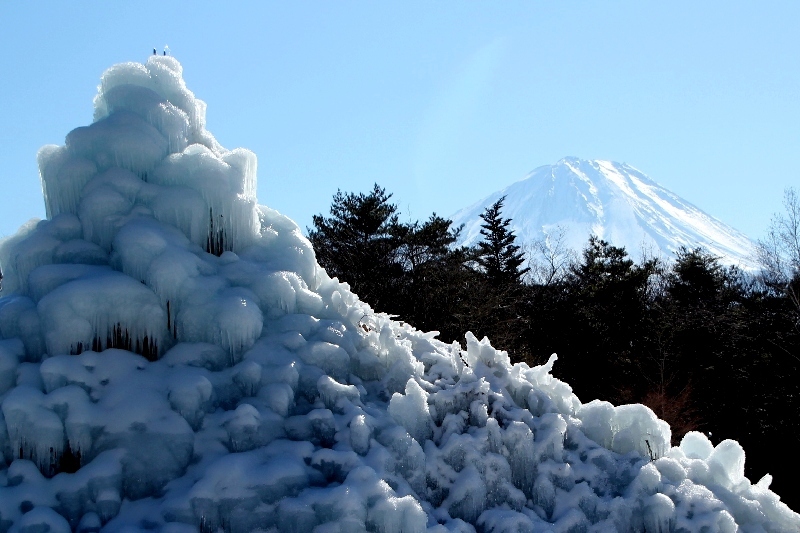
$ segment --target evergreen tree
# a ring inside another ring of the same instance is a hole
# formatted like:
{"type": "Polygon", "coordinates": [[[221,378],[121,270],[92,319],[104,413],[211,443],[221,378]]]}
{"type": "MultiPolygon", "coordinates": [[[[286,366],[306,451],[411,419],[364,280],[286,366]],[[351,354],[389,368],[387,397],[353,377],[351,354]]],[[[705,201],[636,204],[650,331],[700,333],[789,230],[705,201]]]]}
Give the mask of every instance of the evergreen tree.
{"type": "Polygon", "coordinates": [[[402,268],[398,260],[398,253],[406,230],[398,220],[397,206],[389,202],[391,195],[375,183],[372,191],[367,194],[344,193],[339,189],[333,199],[329,217],[313,215],[314,229],[307,228],[309,238],[315,250],[318,261],[330,275],[348,283],[357,294],[379,311],[396,312],[396,303],[391,296],[402,275],[402,268]]]}
{"type": "Polygon", "coordinates": [[[475,304],[471,310],[469,321],[469,329],[479,336],[487,335],[495,347],[510,351],[518,361],[527,358],[526,347],[527,316],[525,306],[523,277],[530,269],[521,267],[525,259],[520,247],[515,244],[516,237],[509,228],[511,220],[502,218],[501,213],[505,197],[502,197],[480,215],[483,221],[480,232],[483,238],[473,250],[474,261],[479,270],[478,275],[481,282],[474,288],[475,304]]]}
{"type": "Polygon", "coordinates": [[[740,277],[736,269],[726,268],[719,263],[719,258],[700,248],[689,249],[682,246],[676,253],[676,259],[672,267],[671,273],[667,277],[668,285],[667,289],[670,298],[685,305],[713,309],[726,306],[742,291],[738,284],[740,277]]]}
{"type": "Polygon", "coordinates": [[[314,229],[307,229],[320,264],[331,275],[350,284],[354,292],[377,311],[390,313],[420,329],[440,331],[442,339],[448,341],[462,338],[467,328],[467,316],[474,303],[475,273],[469,268],[470,256],[466,248],[453,247],[461,228],[451,229],[452,222],[434,214],[425,222],[400,223],[397,207],[390,203],[391,195],[376,184],[370,194],[337,192],[333,199],[330,218],[319,215],[313,217],[314,229]]]}
{"type": "Polygon", "coordinates": [[[486,277],[490,284],[497,288],[508,288],[522,283],[523,276],[528,272],[530,268],[520,268],[524,261],[524,256],[518,245],[514,244],[516,237],[509,228],[511,220],[502,218],[501,213],[505,197],[503,196],[479,216],[484,220],[480,232],[483,238],[478,245],[478,253],[477,262],[483,269],[486,277]]]}
{"type": "Polygon", "coordinates": [[[401,240],[400,257],[403,262],[405,270],[413,275],[421,269],[441,261],[451,250],[452,245],[456,242],[461,231],[461,227],[455,229],[451,228],[452,221],[438,216],[434,213],[425,223],[414,222],[404,225],[401,240]]]}
{"type": "Polygon", "coordinates": [[[582,255],[582,261],[571,266],[567,281],[570,291],[577,297],[581,304],[580,309],[588,320],[620,332],[634,325],[642,315],[648,296],[649,282],[657,267],[657,261],[646,261],[640,266],[630,259],[624,247],[617,247],[592,235],[582,255]]]}
{"type": "Polygon", "coordinates": [[[739,364],[738,353],[732,353],[734,345],[743,348],[741,309],[738,305],[742,292],[741,279],[738,270],[721,266],[718,258],[700,248],[690,249],[683,247],[678,250],[670,268],[660,272],[661,290],[650,303],[652,319],[641,335],[641,352],[635,360],[646,388],[632,399],[646,404],[673,427],[673,439],[679,439],[687,430],[698,429],[714,418],[715,430],[719,430],[726,406],[727,398],[712,391],[720,381],[731,383],[735,381],[734,363],[739,364]]]}
{"type": "Polygon", "coordinates": [[[639,376],[636,359],[643,347],[642,340],[648,330],[650,280],[657,267],[655,260],[639,265],[629,258],[625,249],[592,236],[583,252],[581,261],[572,265],[565,281],[561,327],[555,348],[563,358],[562,368],[566,375],[565,379],[574,387],[579,397],[590,399],[603,397],[615,403],[628,400],[637,392],[629,389],[639,376]]]}
{"type": "Polygon", "coordinates": [[[399,255],[404,271],[404,279],[398,294],[402,302],[402,308],[398,313],[403,319],[419,329],[439,331],[443,341],[461,340],[467,327],[464,321],[473,306],[474,296],[475,273],[469,266],[470,256],[466,248],[454,246],[462,227],[451,228],[451,221],[434,214],[424,223],[415,222],[404,225],[404,233],[399,255]]]}

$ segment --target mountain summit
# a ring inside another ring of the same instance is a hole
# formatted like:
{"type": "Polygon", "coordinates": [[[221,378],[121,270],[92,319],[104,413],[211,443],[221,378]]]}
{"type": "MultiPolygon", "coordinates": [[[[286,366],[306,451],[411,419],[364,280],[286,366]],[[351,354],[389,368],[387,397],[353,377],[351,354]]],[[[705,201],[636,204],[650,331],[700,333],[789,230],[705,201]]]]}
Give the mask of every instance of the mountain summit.
{"type": "Polygon", "coordinates": [[[502,216],[513,219],[511,225],[522,245],[551,236],[562,228],[565,232],[565,245],[578,251],[585,246],[590,235],[594,234],[616,246],[623,246],[635,259],[645,255],[661,255],[670,258],[682,245],[691,248],[701,246],[721,258],[722,262],[747,268],[752,266],[753,243],[747,236],[714,218],[660,185],[640,171],[627,164],[601,160],[584,160],[569,156],[553,164],[539,167],[517,182],[456,213],[452,218],[455,224],[464,224],[463,244],[475,244],[480,238],[481,212],[502,196],[506,197],[502,216]]]}

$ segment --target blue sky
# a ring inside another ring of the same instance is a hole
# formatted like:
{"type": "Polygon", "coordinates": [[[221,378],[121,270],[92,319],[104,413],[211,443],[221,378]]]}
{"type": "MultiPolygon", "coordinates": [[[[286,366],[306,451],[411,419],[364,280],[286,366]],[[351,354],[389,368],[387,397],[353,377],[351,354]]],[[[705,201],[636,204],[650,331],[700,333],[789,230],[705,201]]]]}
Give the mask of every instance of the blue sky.
{"type": "Polygon", "coordinates": [[[208,104],[208,128],[226,148],[249,147],[259,158],[259,201],[293,217],[305,229],[315,213],[327,213],[335,190],[367,191],[375,181],[393,193],[405,219],[425,219],[434,211],[446,216],[521,178],[529,171],[567,155],[627,162],[716,217],[755,238],[762,236],[773,212],[779,211],[783,188],[799,184],[797,159],[800,135],[800,2],[364,2],[195,2],[190,4],[162,0],[133,2],[0,2],[0,199],[0,236],[12,234],[29,218],[45,216],[34,155],[42,144],[62,143],[69,130],[91,122],[93,97],[102,71],[116,62],[145,60],[155,47],[167,45],[182,63],[188,87],[208,104]]]}

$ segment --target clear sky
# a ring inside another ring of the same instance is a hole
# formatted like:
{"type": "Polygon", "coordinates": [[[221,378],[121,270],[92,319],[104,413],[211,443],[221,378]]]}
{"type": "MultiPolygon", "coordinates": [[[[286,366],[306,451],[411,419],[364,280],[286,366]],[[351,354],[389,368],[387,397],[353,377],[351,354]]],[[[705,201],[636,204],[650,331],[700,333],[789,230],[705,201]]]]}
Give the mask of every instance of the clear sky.
{"type": "Polygon", "coordinates": [[[567,155],[627,162],[707,212],[756,239],[762,236],[773,212],[779,211],[783,188],[800,185],[797,161],[800,133],[800,2],[646,2],[634,1],[372,2],[179,2],[166,0],[127,2],[0,1],[0,237],[14,233],[28,218],[45,216],[35,157],[40,145],[62,143],[69,130],[92,122],[92,101],[101,73],[114,63],[143,60],[166,44],[182,63],[188,87],[208,104],[208,128],[226,148],[247,147],[259,155],[259,200],[309,227],[313,213],[327,213],[335,190],[368,191],[375,181],[392,193],[406,220],[427,218],[433,211],[446,216],[521,178],[529,171],[567,155]]]}

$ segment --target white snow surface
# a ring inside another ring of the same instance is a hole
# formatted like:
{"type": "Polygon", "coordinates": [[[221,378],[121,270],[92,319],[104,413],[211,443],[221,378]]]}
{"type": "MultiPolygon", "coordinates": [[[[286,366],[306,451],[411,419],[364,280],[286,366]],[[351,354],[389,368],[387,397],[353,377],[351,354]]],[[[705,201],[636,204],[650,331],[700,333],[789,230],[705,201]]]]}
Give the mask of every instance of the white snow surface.
{"type": "Polygon", "coordinates": [[[481,213],[501,197],[506,196],[501,216],[510,219],[518,244],[524,247],[535,241],[552,240],[560,230],[565,231],[565,245],[580,253],[592,234],[626,250],[635,260],[655,256],[671,259],[682,246],[691,249],[702,247],[728,265],[735,265],[747,270],[755,268],[754,244],[747,236],[704,212],[697,207],[656,183],[642,172],[627,164],[600,160],[584,160],[568,156],[555,164],[539,167],[520,180],[455,213],[451,218],[455,225],[465,224],[460,244],[473,245],[480,241],[481,213]]]}
{"type": "Polygon", "coordinates": [[[584,404],[552,373],[555,355],[544,366],[511,365],[508,354],[466,332],[465,345],[446,344],[370,308],[318,266],[310,244],[291,220],[255,202],[256,158],[250,151],[223,149],[204,128],[204,104],[186,89],[177,60],[157,55],[146,62],[115,65],[102,76],[93,124],[68,134],[66,147],[46,147],[38,154],[49,220],[29,223],[0,246],[4,285],[0,299],[0,532],[135,531],[438,532],[787,532],[800,530],[800,519],[769,488],[769,476],[754,484],[744,476],[744,450],[733,440],[713,445],[704,434],[689,432],[678,447],[670,446],[670,427],[642,405],[615,406],[597,400],[584,404]]]}

